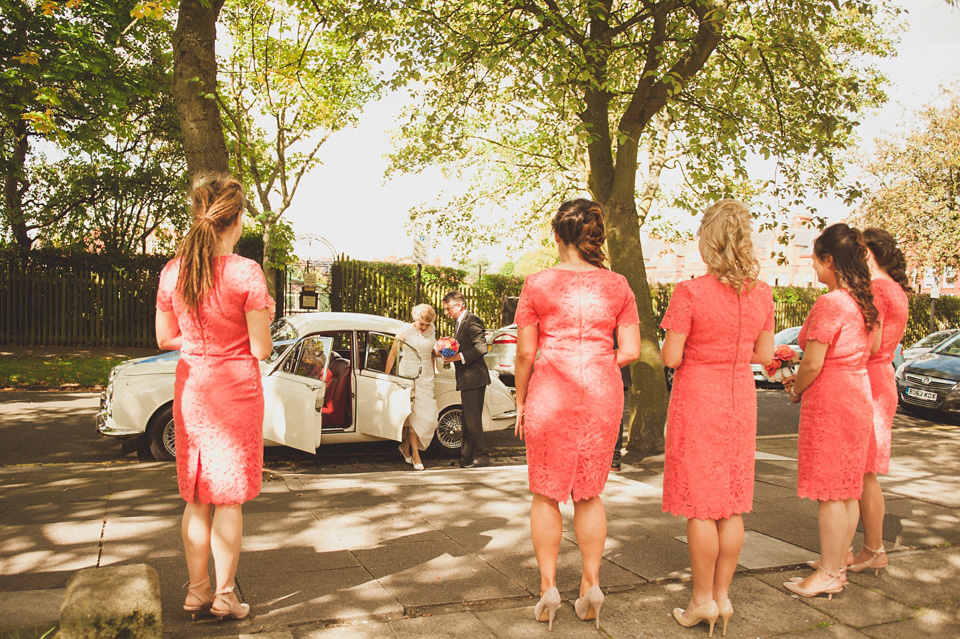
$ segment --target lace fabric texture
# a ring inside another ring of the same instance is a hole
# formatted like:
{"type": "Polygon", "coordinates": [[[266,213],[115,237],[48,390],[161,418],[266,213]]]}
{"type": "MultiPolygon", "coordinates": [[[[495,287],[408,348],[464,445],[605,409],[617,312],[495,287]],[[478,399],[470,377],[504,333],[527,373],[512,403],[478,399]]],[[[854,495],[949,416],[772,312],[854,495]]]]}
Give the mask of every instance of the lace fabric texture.
{"type": "Polygon", "coordinates": [[[873,425],[873,405],[866,367],[872,337],[866,330],[862,314],[854,299],[844,290],[838,289],[818,297],[799,334],[799,344],[804,350],[808,341],[815,340],[828,345],[823,367],[815,380],[802,394],[798,444],[798,496],[820,501],[859,499],[862,493],[863,477],[873,425]]]}
{"type": "Polygon", "coordinates": [[[173,311],[178,320],[183,338],[183,346],[176,372],[174,406],[178,485],[182,499],[191,502],[222,504],[244,503],[259,494],[261,486],[263,451],[262,439],[264,404],[259,365],[251,353],[245,312],[273,307],[274,302],[267,292],[265,277],[258,263],[237,255],[215,257],[214,288],[199,304],[195,314],[184,306],[176,289],[180,260],[174,258],[161,272],[156,308],[162,311],[173,311]]]}
{"type": "Polygon", "coordinates": [[[719,520],[752,510],[757,410],[756,389],[750,365],[755,343],[761,332],[774,330],[774,306],[770,287],[762,283],[740,294],[711,275],[677,283],[661,324],[662,328],[686,335],[682,363],[676,370],[668,409],[663,491],[663,511],[690,518],[719,520]]]}
{"type": "Polygon", "coordinates": [[[599,495],[604,488],[618,435],[623,403],[623,384],[613,349],[613,335],[615,328],[639,323],[635,297],[623,276],[605,269],[580,272],[553,268],[527,277],[518,304],[515,320],[519,327],[537,326],[539,350],[525,403],[524,429],[530,490],[560,502],[586,500],[599,495]]]}
{"type": "MultiPolygon", "coordinates": [[[[409,365],[413,367],[409,373],[415,373],[415,366],[422,366],[421,372],[414,382],[413,403],[407,426],[413,428],[419,439],[419,448],[425,451],[433,439],[438,423],[438,404],[435,397],[435,374],[434,363],[431,355],[436,342],[435,329],[432,325],[425,334],[420,332],[414,324],[408,324],[397,333],[397,337],[416,350],[420,358],[418,362],[411,361],[409,365]]],[[[405,358],[401,357],[399,365],[402,375],[407,364],[405,358]]]]}
{"type": "Polygon", "coordinates": [[[895,349],[902,339],[909,313],[907,295],[900,285],[891,280],[879,279],[873,281],[874,302],[879,312],[879,321],[883,322],[880,350],[869,358],[867,365],[873,404],[873,437],[869,441],[866,472],[884,474],[888,472],[892,440],[892,425],[898,402],[898,397],[892,362],[895,349]]]}

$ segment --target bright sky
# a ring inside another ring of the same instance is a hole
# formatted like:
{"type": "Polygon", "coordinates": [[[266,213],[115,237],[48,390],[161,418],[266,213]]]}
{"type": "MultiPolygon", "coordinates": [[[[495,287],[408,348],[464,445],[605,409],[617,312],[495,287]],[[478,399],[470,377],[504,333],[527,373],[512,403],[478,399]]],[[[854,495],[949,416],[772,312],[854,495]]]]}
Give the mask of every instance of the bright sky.
{"type": "MultiPolygon", "coordinates": [[[[331,243],[336,251],[357,259],[385,258],[390,255],[401,257],[412,254],[412,238],[407,235],[406,226],[409,209],[437,197],[439,193],[457,187],[443,181],[438,172],[400,177],[385,182],[383,175],[387,163],[383,156],[390,151],[389,133],[404,99],[391,96],[364,109],[356,128],[339,132],[331,137],[321,151],[323,165],[304,178],[290,210],[285,215],[299,238],[321,236],[331,243]]],[[[908,12],[905,18],[908,28],[901,36],[898,57],[879,61],[878,65],[892,82],[887,91],[890,101],[877,113],[865,119],[860,132],[866,149],[872,148],[873,138],[889,136],[916,110],[936,97],[941,86],[960,80],[960,10],[949,7],[945,0],[900,0],[908,12]]],[[[320,242],[301,239],[295,245],[300,258],[321,259],[330,255],[320,242]]],[[[839,201],[820,203],[821,212],[832,218],[842,218],[847,212],[839,201]]],[[[495,265],[519,255],[507,255],[497,246],[480,249],[495,265]]],[[[441,244],[430,252],[450,265],[450,250],[441,244]]],[[[690,223],[690,216],[684,215],[684,223],[690,223]]]]}

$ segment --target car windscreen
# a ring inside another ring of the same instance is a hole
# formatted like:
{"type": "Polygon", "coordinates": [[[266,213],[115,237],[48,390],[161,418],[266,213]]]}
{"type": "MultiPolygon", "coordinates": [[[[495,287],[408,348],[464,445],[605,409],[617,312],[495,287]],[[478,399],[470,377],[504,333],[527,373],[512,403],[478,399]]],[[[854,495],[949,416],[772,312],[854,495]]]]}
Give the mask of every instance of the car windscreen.
{"type": "Polygon", "coordinates": [[[925,337],[908,347],[909,349],[918,348],[931,348],[941,343],[953,334],[953,331],[938,331],[925,337]]]}
{"type": "Polygon", "coordinates": [[[271,325],[271,338],[274,343],[295,341],[299,337],[298,332],[290,323],[283,319],[278,319],[271,325]]]}
{"type": "Polygon", "coordinates": [[[960,357],[960,333],[951,338],[932,351],[939,355],[944,355],[960,357]]]}
{"type": "Polygon", "coordinates": [[[272,350],[270,356],[264,361],[268,364],[272,364],[284,354],[294,342],[293,340],[286,340],[282,341],[274,341],[272,350]]]}

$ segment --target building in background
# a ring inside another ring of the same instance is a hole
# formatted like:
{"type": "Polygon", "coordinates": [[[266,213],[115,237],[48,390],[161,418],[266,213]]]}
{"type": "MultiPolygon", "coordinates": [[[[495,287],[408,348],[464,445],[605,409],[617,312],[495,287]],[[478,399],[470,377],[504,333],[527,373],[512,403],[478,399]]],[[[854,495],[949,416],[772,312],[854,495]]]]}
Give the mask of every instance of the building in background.
{"type": "MultiPolygon", "coordinates": [[[[779,243],[779,238],[786,237],[778,230],[754,232],[753,236],[755,251],[761,266],[760,279],[772,286],[789,286],[808,287],[821,286],[811,265],[813,241],[820,232],[810,226],[812,218],[808,216],[795,216],[788,231],[792,238],[784,244],[779,243]]],[[[653,283],[674,283],[702,275],[707,271],[699,253],[698,240],[694,238],[682,243],[667,242],[652,235],[641,241],[644,248],[644,259],[648,280],[653,283]]]]}

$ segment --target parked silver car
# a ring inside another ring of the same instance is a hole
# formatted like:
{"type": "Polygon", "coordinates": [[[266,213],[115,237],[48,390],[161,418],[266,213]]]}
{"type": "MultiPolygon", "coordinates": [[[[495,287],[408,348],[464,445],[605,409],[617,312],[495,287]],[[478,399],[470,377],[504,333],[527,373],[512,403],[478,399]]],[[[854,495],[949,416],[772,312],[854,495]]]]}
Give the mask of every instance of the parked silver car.
{"type": "MultiPolygon", "coordinates": [[[[798,336],[802,327],[798,326],[785,328],[774,335],[774,342],[776,347],[784,344],[790,346],[799,357],[802,357],[803,351],[799,346],[798,341],[798,336]]],[[[759,364],[751,364],[751,368],[754,376],[755,382],[764,384],[768,383],[766,378],[763,373],[763,367],[759,364]]]]}
{"type": "MultiPolygon", "coordinates": [[[[518,329],[516,323],[511,325],[487,332],[488,353],[485,357],[485,361],[489,369],[497,372],[503,383],[511,388],[515,388],[515,365],[518,329]]],[[[675,369],[664,367],[668,391],[672,387],[675,369]]]]}
{"type": "Polygon", "coordinates": [[[487,338],[488,352],[485,356],[485,362],[490,370],[497,372],[504,384],[510,387],[515,387],[515,365],[518,329],[516,324],[511,324],[488,332],[487,338]]]}

